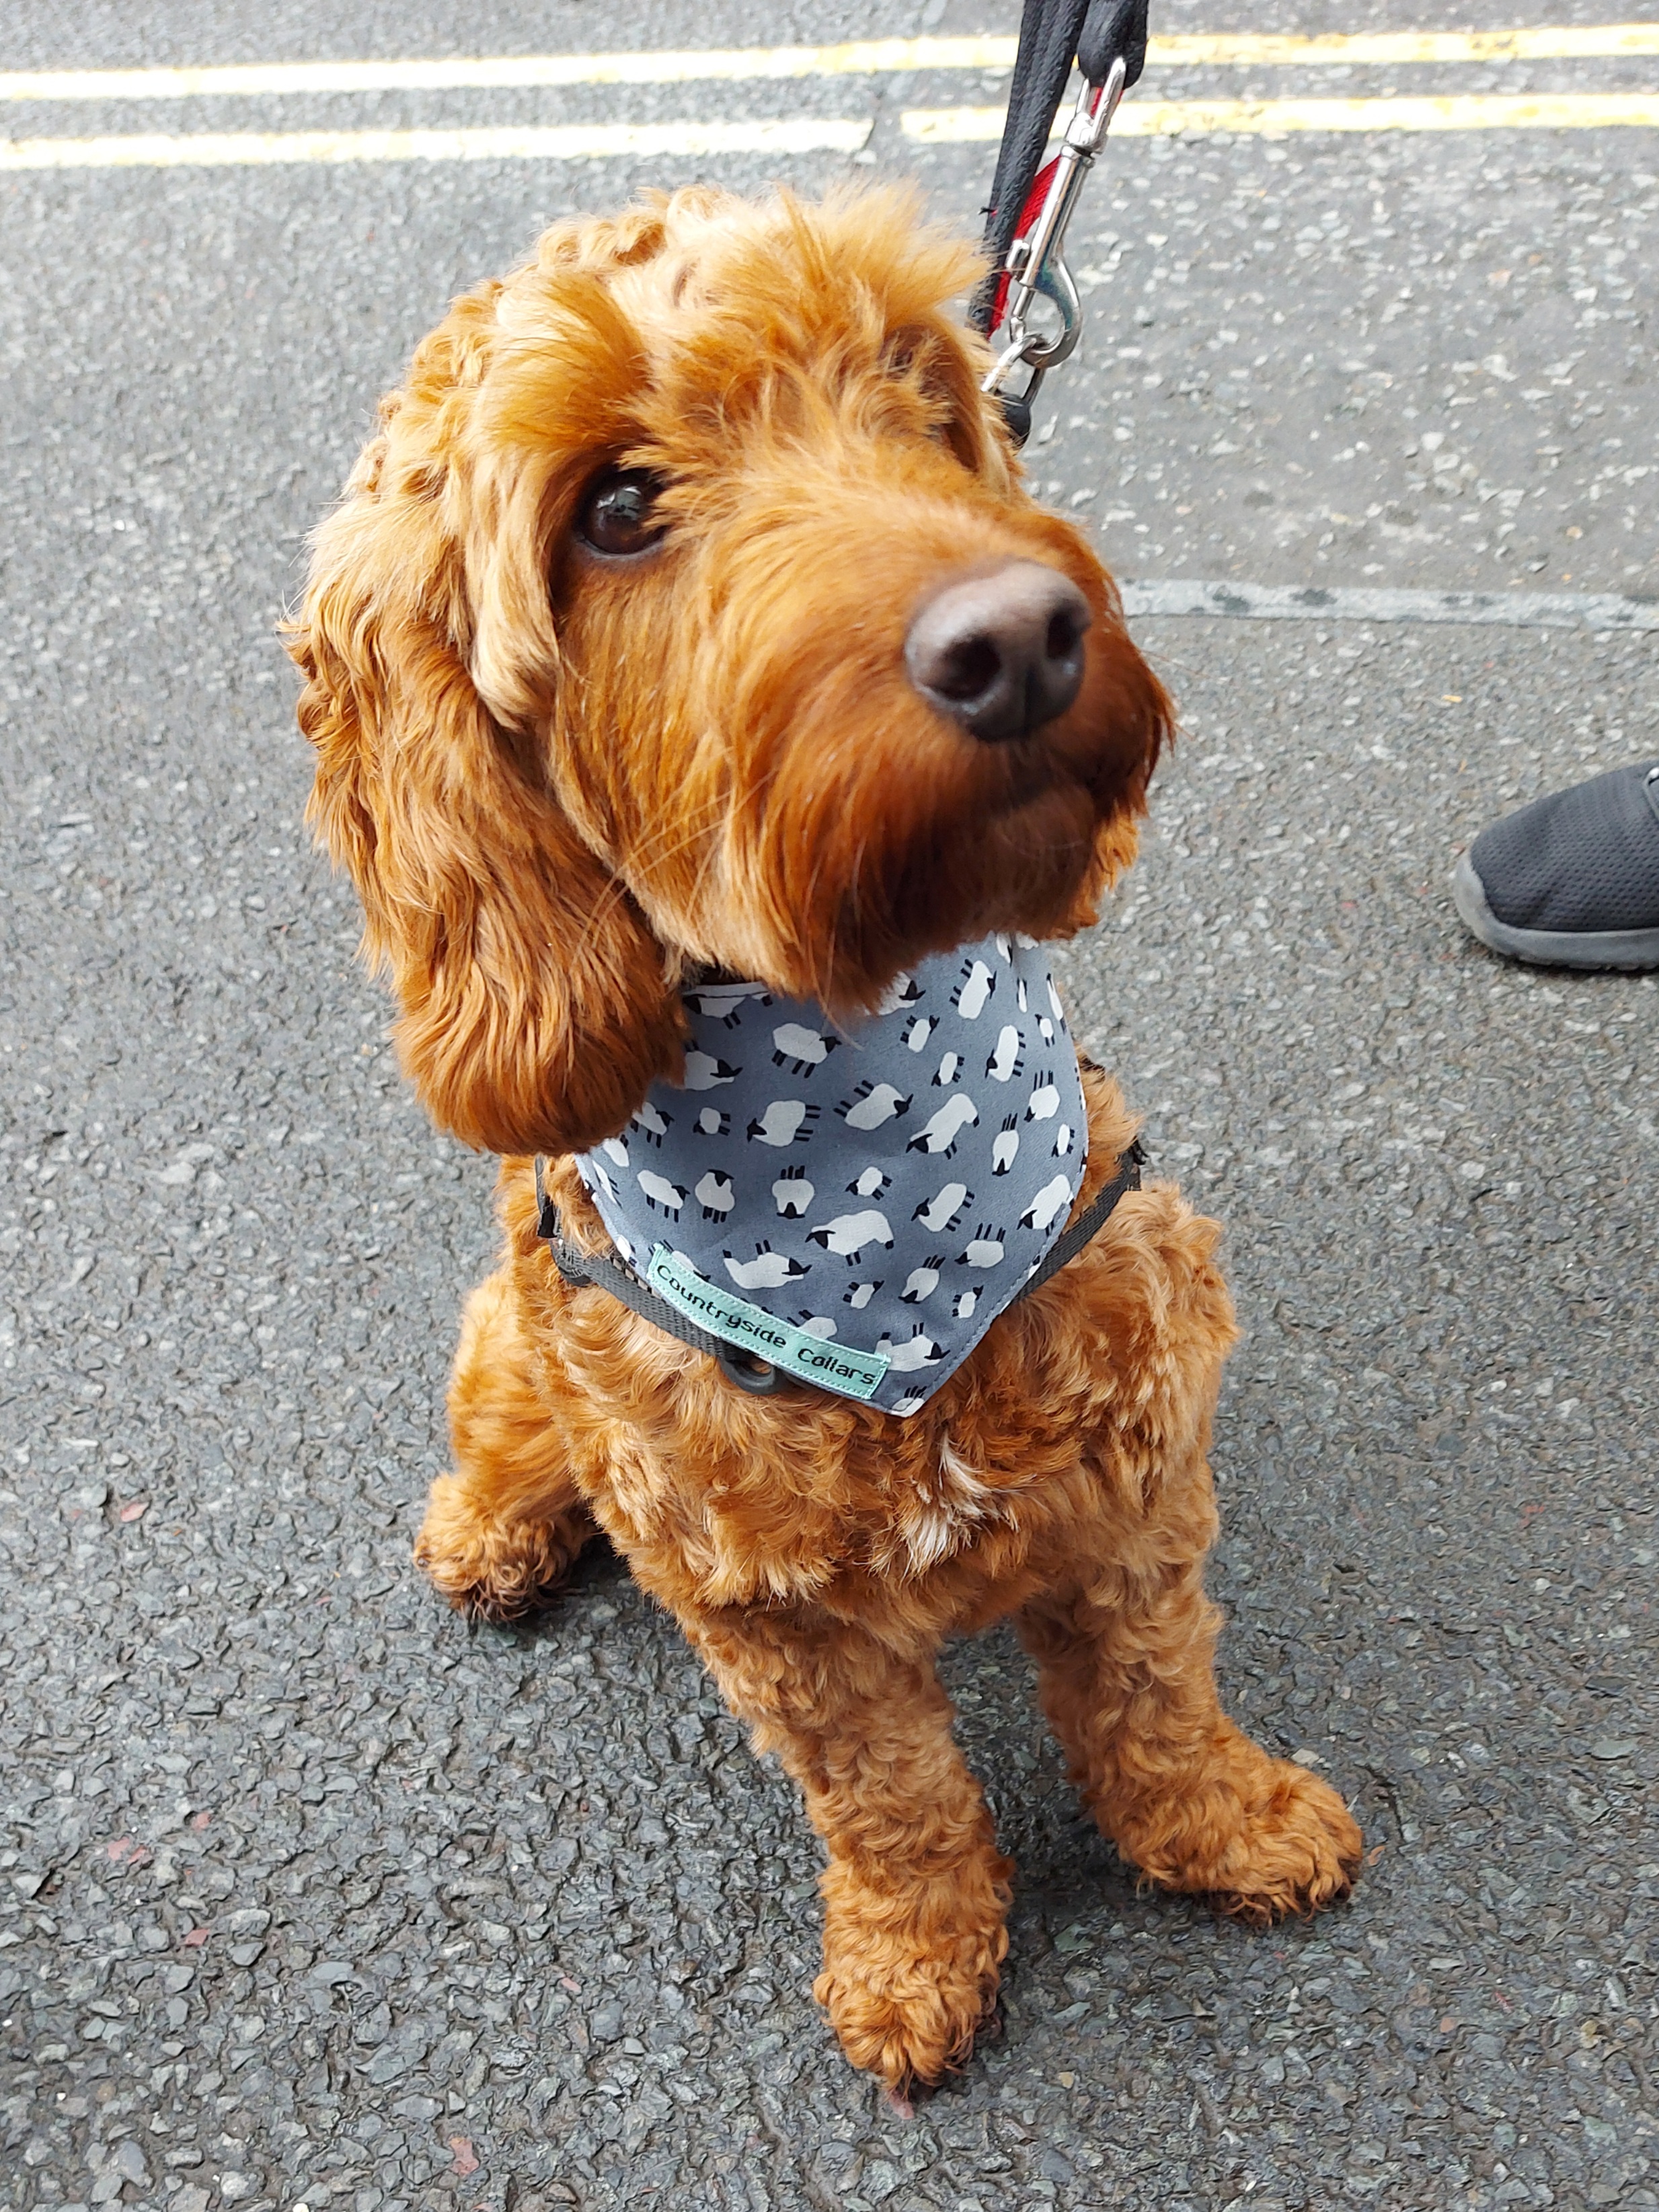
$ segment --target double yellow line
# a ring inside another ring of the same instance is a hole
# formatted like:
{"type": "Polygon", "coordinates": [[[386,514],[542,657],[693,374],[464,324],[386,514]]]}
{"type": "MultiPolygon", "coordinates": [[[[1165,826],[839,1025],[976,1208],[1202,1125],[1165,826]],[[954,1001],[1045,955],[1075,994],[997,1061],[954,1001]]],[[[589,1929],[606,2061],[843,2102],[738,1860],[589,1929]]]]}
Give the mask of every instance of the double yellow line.
{"type": "MultiPolygon", "coordinates": [[[[149,100],[193,97],[264,96],[759,80],[1010,68],[1015,59],[1015,39],[988,35],[854,41],[817,46],[118,70],[0,72],[0,101],[149,100]]],[[[1592,27],[1546,27],[1492,31],[1302,35],[1261,34],[1176,34],[1151,41],[1148,68],[1384,65],[1659,56],[1659,22],[1592,27]]]]}
{"type": "MultiPolygon", "coordinates": [[[[1112,130],[1119,137],[1160,137],[1227,132],[1274,137],[1289,133],[1659,127],[1659,93],[1480,94],[1337,99],[1129,100],[1120,109],[1112,130]]],[[[1148,68],[1399,66],[1659,56],[1659,22],[1586,27],[1558,26],[1474,32],[1413,32],[1323,35],[1177,34],[1151,42],[1148,68]]],[[[901,118],[904,135],[923,144],[995,140],[1001,136],[1004,111],[998,106],[907,110],[901,118]]]]}
{"type": "MultiPolygon", "coordinates": [[[[857,41],[820,46],[101,70],[0,72],[0,103],[173,100],[826,78],[933,71],[1003,71],[1014,61],[1013,39],[986,35],[857,41]]],[[[782,155],[860,150],[874,118],[795,118],[397,130],[164,133],[0,140],[0,170],[356,161],[696,157],[753,152],[782,155]]],[[[1127,100],[1113,126],[1118,136],[1659,127],[1659,93],[1638,91],[1325,99],[1127,100]]],[[[1659,22],[1485,31],[1332,34],[1176,34],[1152,42],[1149,69],[1413,65],[1659,56],[1659,22]]],[[[1001,106],[905,109],[899,118],[903,135],[919,145],[995,140],[1003,128],[1001,106]]]]}

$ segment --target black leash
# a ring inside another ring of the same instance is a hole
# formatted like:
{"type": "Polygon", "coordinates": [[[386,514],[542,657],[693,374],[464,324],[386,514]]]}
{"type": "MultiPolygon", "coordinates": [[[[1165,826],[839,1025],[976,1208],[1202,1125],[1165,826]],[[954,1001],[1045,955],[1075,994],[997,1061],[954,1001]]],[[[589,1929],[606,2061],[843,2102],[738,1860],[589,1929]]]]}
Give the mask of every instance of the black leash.
{"type": "MultiPolygon", "coordinates": [[[[534,1159],[538,1238],[546,1244],[562,1277],[573,1289],[592,1285],[604,1289],[639,1316],[715,1361],[729,1381],[750,1395],[766,1396],[780,1392],[794,1378],[693,1322],[618,1260],[580,1252],[565,1239],[559,1209],[544,1189],[543,1157],[534,1159]]],[[[1088,1245],[1128,1192],[1139,1189],[1146,1156],[1137,1137],[1121,1157],[1118,1175],[1099,1192],[1082,1216],[1061,1236],[1012,1303],[1017,1304],[1048,1281],[1088,1245]]]]}
{"type": "Polygon", "coordinates": [[[970,309],[969,322],[988,338],[1006,324],[1007,341],[984,388],[1000,398],[1011,433],[1022,446],[1030,432],[1032,401],[1046,372],[1070,356],[1081,331],[1081,306],[1062,252],[1066,229],[1081,185],[1123,94],[1142,75],[1147,44],[1147,0],[1025,0],[1005,128],[987,214],[984,247],[991,268],[970,309]],[[1042,166],[1074,55],[1086,86],[1056,158],[1042,166]],[[1050,299],[1061,313],[1059,335],[1046,338],[1028,326],[1025,317],[1038,292],[1050,299]],[[1018,393],[1004,390],[1007,377],[1023,363],[1030,380],[1018,393]]]}

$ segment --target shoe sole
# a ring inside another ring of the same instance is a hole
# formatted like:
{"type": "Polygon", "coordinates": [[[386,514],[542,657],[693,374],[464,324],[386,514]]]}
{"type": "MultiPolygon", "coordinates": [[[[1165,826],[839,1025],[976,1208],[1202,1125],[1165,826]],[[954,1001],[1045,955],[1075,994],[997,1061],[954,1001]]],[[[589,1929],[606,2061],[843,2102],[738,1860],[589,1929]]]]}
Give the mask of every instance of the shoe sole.
{"type": "Polygon", "coordinates": [[[1659,967],[1659,927],[1619,932],[1577,933],[1528,929],[1504,924],[1492,914],[1480,878],[1466,853],[1457,860],[1451,884],[1456,911],[1473,934],[1490,949],[1510,958],[1532,965],[1632,972],[1659,967]]]}

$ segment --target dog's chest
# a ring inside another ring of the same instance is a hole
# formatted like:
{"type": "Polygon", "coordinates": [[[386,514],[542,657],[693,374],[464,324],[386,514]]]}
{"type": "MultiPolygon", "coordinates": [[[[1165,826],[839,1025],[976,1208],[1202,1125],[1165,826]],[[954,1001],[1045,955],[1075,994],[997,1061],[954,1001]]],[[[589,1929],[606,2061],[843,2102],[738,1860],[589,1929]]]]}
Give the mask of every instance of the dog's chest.
{"type": "Polygon", "coordinates": [[[1002,1575],[1047,1518],[1041,1502],[1045,1469],[1009,1455],[1000,1467],[980,1463],[945,1434],[936,1431],[889,1449],[838,1451],[832,1445],[809,1465],[805,1453],[771,1462],[754,1453],[701,1464],[686,1453],[641,1465],[619,1489],[614,1460],[599,1490],[607,1509],[623,1508],[623,1540],[636,1564],[665,1526],[675,1530],[672,1551],[662,1559],[665,1585],[689,1565],[702,1602],[729,1606],[786,1601],[859,1608],[874,1586],[906,1584],[923,1604],[930,1578],[949,1575],[952,1610],[962,1602],[963,1571],[974,1581],[973,1555],[981,1552],[985,1574],[1002,1575]]]}
{"type": "Polygon", "coordinates": [[[776,998],[757,982],[704,984],[684,994],[691,1040],[682,1086],[655,1085],[626,1130],[576,1163],[617,1248],[639,1273],[668,1258],[729,1304],[774,1319],[807,1342],[856,1353],[870,1363],[859,1386],[838,1386],[888,1412],[915,1413],[963,1362],[1047,1255],[1073,1206],[1086,1160],[1086,1119],[1075,1051],[1044,957],[1030,941],[997,936],[918,964],[868,1022],[837,1029],[818,1008],[776,998]]]}
{"type": "Polygon", "coordinates": [[[992,1482],[942,1435],[932,1466],[915,1472],[894,1486],[877,1540],[871,1547],[871,1565],[880,1574],[897,1572],[907,1579],[918,1578],[970,1548],[988,1530],[1012,1522],[1016,1514],[1016,1490],[992,1482]]]}

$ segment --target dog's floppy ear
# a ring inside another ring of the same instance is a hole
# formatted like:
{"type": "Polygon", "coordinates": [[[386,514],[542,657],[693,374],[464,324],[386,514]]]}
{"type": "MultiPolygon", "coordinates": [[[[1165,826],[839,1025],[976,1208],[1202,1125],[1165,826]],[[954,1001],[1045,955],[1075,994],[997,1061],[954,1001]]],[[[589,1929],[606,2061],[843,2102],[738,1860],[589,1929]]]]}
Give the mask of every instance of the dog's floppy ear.
{"type": "Polygon", "coordinates": [[[407,392],[386,404],[380,435],[365,452],[341,506],[318,533],[308,588],[289,647],[307,678],[297,714],[318,757],[309,817],[336,860],[351,873],[365,906],[365,954],[390,971],[403,1012],[396,1033],[403,1063],[434,1121],[470,1145],[506,1153],[585,1150],[623,1126],[653,1079],[681,1071],[681,1014],[664,953],[635,903],[554,799],[536,739],[503,729],[482,702],[468,671],[473,635],[462,550],[445,518],[444,395],[457,379],[451,345],[423,347],[407,392]]]}

